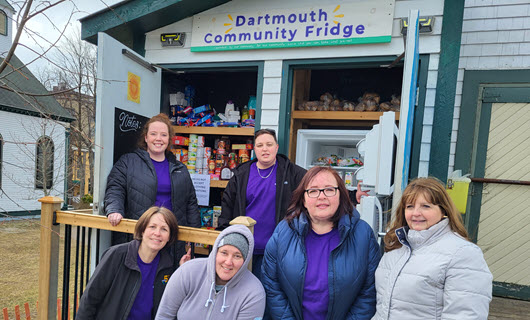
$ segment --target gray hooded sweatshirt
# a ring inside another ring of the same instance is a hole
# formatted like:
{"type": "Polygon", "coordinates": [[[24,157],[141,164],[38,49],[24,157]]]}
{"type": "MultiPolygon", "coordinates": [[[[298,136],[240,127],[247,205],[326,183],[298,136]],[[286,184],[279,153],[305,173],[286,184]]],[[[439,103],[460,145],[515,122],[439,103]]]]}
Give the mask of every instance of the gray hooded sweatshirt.
{"type": "Polygon", "coordinates": [[[219,320],[225,319],[230,320],[259,320],[263,317],[266,298],[261,282],[247,269],[254,247],[253,235],[246,226],[235,225],[223,230],[216,240],[213,249],[208,258],[201,258],[193,259],[185,263],[174,272],[167,285],[161,300],[155,320],[172,320],[176,318],[182,320],[214,319],[219,320]],[[238,271],[218,293],[215,289],[216,276],[215,265],[219,241],[229,233],[240,233],[246,237],[249,244],[249,251],[243,264],[238,271]]]}

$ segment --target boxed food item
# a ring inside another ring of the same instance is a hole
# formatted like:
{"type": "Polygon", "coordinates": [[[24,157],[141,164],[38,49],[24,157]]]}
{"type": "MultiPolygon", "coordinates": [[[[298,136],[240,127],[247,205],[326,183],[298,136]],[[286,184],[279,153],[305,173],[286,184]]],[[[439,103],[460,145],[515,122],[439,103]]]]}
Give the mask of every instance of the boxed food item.
{"type": "Polygon", "coordinates": [[[189,144],[189,138],[181,136],[174,136],[172,139],[174,145],[188,146],[189,144]]]}

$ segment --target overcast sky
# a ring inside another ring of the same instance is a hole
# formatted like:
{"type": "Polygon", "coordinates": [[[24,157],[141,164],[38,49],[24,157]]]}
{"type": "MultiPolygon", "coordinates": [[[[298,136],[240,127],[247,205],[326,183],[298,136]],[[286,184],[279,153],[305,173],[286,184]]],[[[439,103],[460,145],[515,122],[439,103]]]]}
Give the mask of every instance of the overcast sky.
{"type": "MultiPolygon", "coordinates": [[[[79,19],[96,12],[121,1],[122,0],[68,0],[47,11],[47,17],[40,15],[32,19],[28,23],[28,28],[37,32],[50,42],[55,42],[58,38],[62,29],[66,26],[66,34],[74,34],[76,28],[81,29],[79,19]],[[54,23],[60,30],[54,29],[48,18],[52,19],[54,23]],[[69,23],[68,18],[72,16],[69,23]]],[[[39,52],[43,52],[43,48],[48,48],[50,45],[38,37],[32,39],[26,36],[21,38],[21,42],[39,52]]],[[[37,56],[30,50],[19,46],[15,53],[24,63],[28,63],[37,56]]],[[[37,69],[46,65],[46,61],[40,60],[29,65],[30,70],[35,73],[37,69]]],[[[12,5],[15,1],[8,0],[12,5]]],[[[15,10],[20,10],[14,4],[15,10]]],[[[34,3],[41,3],[41,1],[34,1],[34,3]]],[[[17,11],[14,18],[16,19],[17,11]]]]}

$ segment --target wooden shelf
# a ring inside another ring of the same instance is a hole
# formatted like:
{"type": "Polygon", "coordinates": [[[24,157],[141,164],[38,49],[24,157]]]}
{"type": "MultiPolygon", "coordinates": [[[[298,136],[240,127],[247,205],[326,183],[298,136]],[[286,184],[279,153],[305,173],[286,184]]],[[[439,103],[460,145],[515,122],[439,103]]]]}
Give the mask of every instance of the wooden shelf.
{"type": "MultiPolygon", "coordinates": [[[[330,120],[374,120],[378,121],[379,117],[383,115],[383,112],[366,112],[344,111],[292,111],[292,119],[307,119],[330,120]]],[[[399,113],[396,113],[396,120],[399,120],[399,113]]]]}
{"type": "Polygon", "coordinates": [[[215,135],[220,135],[243,136],[253,136],[255,129],[252,127],[247,128],[225,127],[197,127],[177,126],[173,126],[175,133],[186,134],[192,134],[215,135]]]}
{"type": "Polygon", "coordinates": [[[227,185],[229,180],[210,180],[210,187],[221,188],[226,188],[227,185]]]}

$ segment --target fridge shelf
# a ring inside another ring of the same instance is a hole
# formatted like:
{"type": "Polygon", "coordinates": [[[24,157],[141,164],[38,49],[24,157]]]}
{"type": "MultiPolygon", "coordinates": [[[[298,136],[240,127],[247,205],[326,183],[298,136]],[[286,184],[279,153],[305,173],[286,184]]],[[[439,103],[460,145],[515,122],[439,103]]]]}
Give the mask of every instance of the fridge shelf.
{"type": "MultiPolygon", "coordinates": [[[[333,166],[329,166],[333,169],[338,170],[345,170],[356,171],[360,169],[361,167],[358,166],[354,167],[347,167],[333,166]]],[[[310,165],[307,167],[312,168],[310,167],[321,166],[319,165],[310,165]]]]}
{"type": "MultiPolygon", "coordinates": [[[[366,111],[362,112],[348,111],[300,111],[296,110],[292,112],[292,119],[307,119],[330,120],[373,120],[378,121],[379,117],[383,115],[383,112],[370,112],[366,111]]],[[[399,120],[399,113],[395,113],[396,120],[399,120]]]]}

